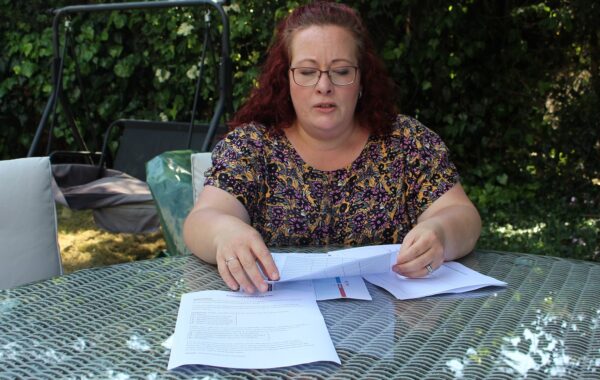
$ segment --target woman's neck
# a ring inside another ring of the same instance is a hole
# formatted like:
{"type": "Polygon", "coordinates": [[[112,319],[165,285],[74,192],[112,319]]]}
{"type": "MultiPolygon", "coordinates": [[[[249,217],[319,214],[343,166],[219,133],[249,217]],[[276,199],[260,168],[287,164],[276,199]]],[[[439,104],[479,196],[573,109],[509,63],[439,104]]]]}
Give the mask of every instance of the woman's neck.
{"type": "Polygon", "coordinates": [[[321,134],[317,135],[313,134],[296,124],[293,125],[289,128],[283,129],[287,138],[300,157],[309,165],[316,169],[324,171],[332,171],[348,167],[361,153],[369,137],[369,131],[361,127],[358,123],[354,123],[351,127],[345,128],[338,133],[321,134]]]}

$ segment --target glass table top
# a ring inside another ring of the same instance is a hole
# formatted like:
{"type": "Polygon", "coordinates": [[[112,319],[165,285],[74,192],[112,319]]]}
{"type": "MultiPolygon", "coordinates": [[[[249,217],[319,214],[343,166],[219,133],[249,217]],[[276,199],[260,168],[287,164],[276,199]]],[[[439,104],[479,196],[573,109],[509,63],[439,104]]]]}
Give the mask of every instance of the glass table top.
{"type": "Polygon", "coordinates": [[[43,379],[160,379],[281,378],[456,379],[491,378],[495,379],[600,378],[600,264],[544,256],[484,251],[477,251],[459,261],[470,268],[508,283],[507,288],[486,288],[463,294],[441,295],[406,301],[397,300],[384,290],[368,283],[373,301],[343,300],[319,301],[319,306],[343,365],[323,362],[266,370],[242,370],[195,365],[166,371],[170,350],[161,345],[174,331],[181,293],[210,289],[227,290],[215,268],[191,256],[171,257],[79,271],[65,276],[0,292],[0,379],[28,378],[43,379]]]}

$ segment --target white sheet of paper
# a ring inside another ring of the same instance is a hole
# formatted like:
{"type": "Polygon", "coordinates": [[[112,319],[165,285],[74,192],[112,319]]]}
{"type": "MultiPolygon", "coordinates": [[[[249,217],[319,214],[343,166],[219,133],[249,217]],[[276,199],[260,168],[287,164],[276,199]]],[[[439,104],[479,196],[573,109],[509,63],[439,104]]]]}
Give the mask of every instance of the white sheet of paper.
{"type": "Polygon", "coordinates": [[[168,365],[168,370],[187,364],[199,364],[223,367],[250,369],[273,368],[320,361],[330,361],[340,364],[340,360],[336,352],[315,299],[314,292],[286,290],[249,295],[240,292],[214,291],[210,290],[184,294],[181,300],[175,331],[175,337],[168,365]]]}
{"type": "Polygon", "coordinates": [[[272,253],[273,258],[279,270],[280,276],[279,282],[341,277],[362,276],[377,273],[387,273],[391,267],[390,263],[394,260],[400,248],[400,244],[389,244],[351,248],[323,253],[272,253]]]}
{"type": "Polygon", "coordinates": [[[346,298],[350,299],[369,300],[373,300],[362,277],[355,276],[353,277],[341,277],[313,280],[294,281],[282,282],[275,282],[271,284],[273,291],[287,290],[314,291],[317,301],[346,298]]]}
{"type": "Polygon", "coordinates": [[[398,275],[390,270],[386,273],[363,276],[365,279],[375,285],[382,287],[392,294],[398,299],[403,300],[424,297],[437,294],[448,293],[457,293],[469,291],[488,286],[506,286],[506,283],[482,274],[456,262],[446,262],[433,273],[428,276],[423,278],[411,279],[398,275]]]}
{"type": "Polygon", "coordinates": [[[348,298],[348,299],[369,300],[373,300],[362,277],[358,276],[353,276],[351,277],[340,277],[320,279],[312,280],[316,296],[318,301],[348,298]]]}

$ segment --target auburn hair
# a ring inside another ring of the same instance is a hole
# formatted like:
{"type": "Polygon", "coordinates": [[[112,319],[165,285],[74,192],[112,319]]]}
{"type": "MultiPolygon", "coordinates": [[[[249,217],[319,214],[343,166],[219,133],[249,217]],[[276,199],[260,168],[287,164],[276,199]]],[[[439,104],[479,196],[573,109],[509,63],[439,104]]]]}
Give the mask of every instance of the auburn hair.
{"type": "Polygon", "coordinates": [[[394,100],[394,85],[387,74],[383,63],[377,55],[368,31],[357,12],[350,7],[342,4],[324,1],[317,1],[297,8],[293,11],[277,25],[274,38],[268,50],[257,84],[252,90],[249,97],[236,113],[229,125],[233,128],[253,122],[258,122],[269,128],[281,129],[292,125],[296,118],[290,94],[289,71],[291,60],[291,43],[296,31],[316,25],[320,26],[329,25],[342,27],[351,32],[356,42],[358,55],[358,63],[361,77],[362,95],[359,99],[355,111],[355,116],[360,124],[375,134],[387,133],[391,128],[391,122],[397,112],[394,100]]]}

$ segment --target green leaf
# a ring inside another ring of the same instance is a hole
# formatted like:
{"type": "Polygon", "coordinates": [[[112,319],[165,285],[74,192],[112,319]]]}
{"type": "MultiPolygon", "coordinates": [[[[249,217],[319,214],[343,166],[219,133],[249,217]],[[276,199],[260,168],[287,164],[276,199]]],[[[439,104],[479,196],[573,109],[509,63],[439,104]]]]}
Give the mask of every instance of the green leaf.
{"type": "Polygon", "coordinates": [[[138,58],[133,55],[130,55],[124,59],[118,61],[114,68],[114,72],[118,77],[125,78],[129,78],[134,71],[137,63],[138,58]]]}
{"type": "Polygon", "coordinates": [[[498,183],[504,186],[506,186],[508,181],[508,175],[504,173],[495,177],[498,183]]]}
{"type": "Polygon", "coordinates": [[[110,19],[113,24],[117,29],[121,29],[125,26],[127,19],[126,15],[123,14],[115,11],[111,13],[110,19]]]}
{"type": "Polygon", "coordinates": [[[30,54],[33,48],[33,44],[29,42],[25,42],[21,47],[21,50],[26,57],[28,57],[30,54]]]}

